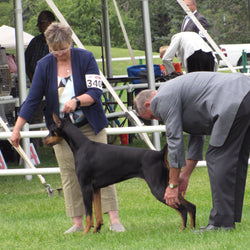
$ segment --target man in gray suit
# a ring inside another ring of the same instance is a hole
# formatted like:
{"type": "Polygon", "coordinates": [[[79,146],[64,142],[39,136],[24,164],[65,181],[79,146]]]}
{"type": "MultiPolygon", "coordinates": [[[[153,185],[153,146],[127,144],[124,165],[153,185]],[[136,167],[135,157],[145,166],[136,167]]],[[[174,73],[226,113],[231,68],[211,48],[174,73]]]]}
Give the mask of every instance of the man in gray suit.
{"type": "MultiPolygon", "coordinates": [[[[195,16],[199,21],[204,28],[205,29],[207,30],[208,26],[208,22],[206,18],[199,13],[196,8],[196,0],[184,0],[185,3],[189,8],[195,16]]],[[[186,15],[183,21],[181,28],[181,32],[189,31],[198,33],[203,39],[204,37],[204,35],[200,32],[198,28],[195,24],[190,18],[188,15],[186,15]]]]}
{"type": "Polygon", "coordinates": [[[166,134],[168,146],[168,153],[170,168],[169,185],[166,190],[164,198],[167,205],[175,208],[180,204],[178,198],[178,193],[185,194],[188,184],[189,178],[195,166],[185,161],[185,152],[183,140],[183,130],[191,135],[192,139],[188,147],[187,159],[196,159],[199,146],[196,142],[196,138],[202,135],[210,135],[209,147],[206,153],[206,158],[211,187],[213,206],[210,214],[208,226],[199,230],[198,232],[211,231],[221,229],[229,230],[235,227],[235,222],[240,222],[241,220],[243,201],[250,148],[250,78],[242,74],[236,73],[193,72],[176,78],[163,83],[157,91],[151,90],[145,90],[141,92],[135,97],[135,107],[138,114],[145,119],[155,119],[162,120],[166,126],[166,134]]]}

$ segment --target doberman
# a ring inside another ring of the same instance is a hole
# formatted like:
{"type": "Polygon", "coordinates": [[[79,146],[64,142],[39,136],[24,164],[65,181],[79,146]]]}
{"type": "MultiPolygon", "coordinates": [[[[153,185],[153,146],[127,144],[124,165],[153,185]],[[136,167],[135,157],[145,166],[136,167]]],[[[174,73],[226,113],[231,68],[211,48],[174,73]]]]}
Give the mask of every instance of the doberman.
{"type": "MultiPolygon", "coordinates": [[[[100,188],[132,178],[136,177],[144,179],[147,183],[153,195],[160,201],[165,204],[164,197],[165,191],[168,185],[169,173],[167,158],[167,145],[160,151],[156,151],[142,148],[128,147],[99,143],[91,141],[74,125],[66,118],[60,119],[53,113],[55,123],[50,129],[50,134],[44,138],[45,144],[51,146],[56,144],[64,138],[69,145],[73,153],[75,161],[75,166],[76,174],[78,178],[83,196],[83,200],[86,212],[86,226],[83,234],[88,233],[93,224],[93,219],[92,204],[94,201],[94,206],[96,222],[93,233],[100,231],[103,224],[101,205],[100,188]]],[[[180,215],[182,220],[182,230],[186,228],[187,220],[187,212],[190,216],[190,227],[195,227],[196,206],[189,202],[179,195],[179,200],[181,204],[176,209],[180,215]]]]}

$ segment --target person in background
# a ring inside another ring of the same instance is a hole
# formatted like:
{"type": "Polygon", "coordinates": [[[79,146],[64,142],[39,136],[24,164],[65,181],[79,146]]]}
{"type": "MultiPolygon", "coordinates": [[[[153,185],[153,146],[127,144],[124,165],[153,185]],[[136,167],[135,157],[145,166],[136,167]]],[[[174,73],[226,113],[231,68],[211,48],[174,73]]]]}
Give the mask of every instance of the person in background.
{"type": "MultiPolygon", "coordinates": [[[[49,49],[45,38],[44,33],[47,28],[51,23],[55,21],[55,17],[53,13],[47,10],[43,10],[45,11],[40,12],[39,17],[38,15],[37,26],[38,28],[41,33],[33,38],[30,42],[28,46],[25,51],[25,55],[26,73],[29,79],[30,83],[32,83],[33,76],[35,71],[36,65],[39,60],[49,53],[49,49]]],[[[36,124],[43,123],[43,113],[44,103],[42,100],[41,102],[34,114],[32,119],[31,124],[36,124]]],[[[40,146],[42,146],[43,142],[42,139],[38,138],[32,138],[31,140],[36,148],[40,146]]]]}
{"type": "Polygon", "coordinates": [[[47,10],[45,10],[41,12],[40,13],[37,20],[37,26],[39,30],[41,33],[33,38],[30,42],[28,46],[25,51],[25,55],[26,73],[30,81],[31,83],[33,78],[33,77],[38,60],[39,60],[49,53],[49,49],[45,38],[44,33],[47,28],[51,23],[55,21],[55,17],[53,13],[47,10]]]}
{"type": "MultiPolygon", "coordinates": [[[[208,28],[208,23],[207,19],[198,12],[196,8],[196,0],[184,0],[185,3],[189,8],[201,24],[203,27],[203,28],[207,30],[208,28]]],[[[188,15],[186,15],[183,20],[181,28],[181,32],[184,32],[189,31],[198,33],[202,38],[205,38],[201,31],[198,28],[195,24],[190,18],[188,15]]]]}
{"type": "MultiPolygon", "coordinates": [[[[185,194],[188,184],[190,176],[195,166],[187,165],[185,159],[185,150],[183,136],[183,131],[190,134],[190,136],[203,135],[210,135],[209,145],[206,154],[206,159],[209,176],[212,195],[212,208],[209,219],[208,225],[195,232],[196,233],[219,230],[230,230],[235,228],[235,223],[241,221],[250,147],[250,79],[243,74],[237,73],[199,72],[192,72],[178,77],[163,83],[157,91],[153,90],[145,90],[140,92],[135,99],[135,108],[139,116],[145,119],[155,119],[163,121],[166,126],[166,133],[168,148],[168,156],[170,169],[169,178],[169,184],[165,192],[164,199],[167,205],[176,208],[179,204],[178,193],[185,194]]],[[[188,150],[187,157],[191,157],[196,154],[198,145],[195,142],[188,145],[188,150]]]]}
{"type": "MultiPolygon", "coordinates": [[[[54,124],[52,116],[53,112],[60,116],[66,114],[70,116],[73,123],[90,139],[97,142],[107,143],[107,138],[105,128],[108,124],[103,108],[101,99],[102,91],[102,83],[97,63],[92,53],[86,50],[72,47],[72,31],[69,27],[59,23],[54,22],[46,29],[45,36],[51,53],[39,60],[37,64],[31,87],[29,93],[18,114],[18,118],[14,127],[11,140],[14,146],[18,146],[21,138],[20,133],[21,129],[26,122],[30,122],[35,111],[44,95],[46,99],[45,120],[48,128],[54,124]],[[99,84],[96,84],[97,79],[99,84]]],[[[75,171],[74,158],[71,150],[64,139],[62,142],[54,146],[54,149],[60,170],[65,200],[66,210],[67,216],[72,218],[73,226],[68,229],[65,233],[73,233],[84,229],[83,222],[84,207],[83,203],[83,199],[80,187],[75,171]]],[[[123,232],[125,229],[119,220],[117,195],[115,185],[112,185],[101,189],[103,213],[108,213],[110,220],[110,230],[117,232],[123,232]]]]}
{"type": "Polygon", "coordinates": [[[171,38],[171,42],[169,46],[166,50],[162,58],[164,66],[166,67],[168,73],[174,72],[175,70],[174,66],[172,61],[175,56],[179,59],[183,68],[185,68],[186,72],[203,71],[217,71],[217,62],[216,58],[213,54],[212,50],[209,46],[197,33],[193,32],[181,32],[176,34],[171,38]]]}
{"type": "MultiPolygon", "coordinates": [[[[181,63],[177,62],[179,63],[173,63],[173,66],[175,70],[175,72],[179,73],[179,75],[183,74],[181,67],[181,63]]],[[[167,45],[163,45],[165,46],[161,46],[159,49],[160,58],[162,59],[165,53],[169,46],[167,45]]],[[[165,75],[169,74],[168,73],[165,66],[162,64],[165,70],[165,75]]]]}

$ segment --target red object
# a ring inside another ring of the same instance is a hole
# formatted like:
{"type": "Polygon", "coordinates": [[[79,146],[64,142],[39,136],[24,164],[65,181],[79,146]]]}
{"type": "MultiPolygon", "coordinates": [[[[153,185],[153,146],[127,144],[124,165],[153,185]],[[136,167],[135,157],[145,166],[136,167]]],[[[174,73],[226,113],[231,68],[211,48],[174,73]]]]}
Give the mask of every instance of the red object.
{"type": "Polygon", "coordinates": [[[181,64],[179,63],[173,63],[173,65],[175,69],[176,72],[182,73],[181,64]]]}
{"type": "MultiPolygon", "coordinates": [[[[181,73],[182,75],[183,72],[182,71],[181,64],[179,63],[173,63],[173,65],[175,69],[175,71],[181,73]]],[[[162,75],[165,76],[167,75],[167,71],[164,65],[162,63],[160,66],[159,64],[161,71],[162,75]]]]}
{"type": "Polygon", "coordinates": [[[223,52],[225,57],[227,57],[226,49],[222,48],[222,52],[223,52]]]}
{"type": "Polygon", "coordinates": [[[120,136],[122,146],[123,145],[128,145],[128,134],[122,134],[120,136]]]}
{"type": "Polygon", "coordinates": [[[160,65],[159,65],[161,70],[161,74],[164,76],[168,75],[167,74],[167,71],[165,66],[162,64],[160,65]]]}

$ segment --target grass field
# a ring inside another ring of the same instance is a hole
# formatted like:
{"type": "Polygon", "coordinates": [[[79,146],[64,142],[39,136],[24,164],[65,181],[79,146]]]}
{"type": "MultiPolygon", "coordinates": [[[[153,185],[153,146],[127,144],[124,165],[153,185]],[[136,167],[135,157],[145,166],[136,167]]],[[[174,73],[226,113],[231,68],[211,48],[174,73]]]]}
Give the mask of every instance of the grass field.
{"type": "MultiPolygon", "coordinates": [[[[0,249],[99,249],[216,249],[249,249],[250,213],[250,179],[247,180],[245,199],[242,223],[237,224],[237,229],[231,232],[214,232],[198,235],[194,234],[192,229],[187,228],[184,232],[180,232],[181,221],[180,217],[176,211],[157,201],[151,194],[145,182],[139,179],[133,179],[116,184],[119,202],[120,218],[127,231],[119,234],[109,231],[109,221],[107,215],[104,215],[104,225],[100,233],[96,234],[91,233],[82,237],[78,234],[72,235],[64,235],[63,232],[71,226],[71,219],[66,217],[65,212],[64,199],[57,193],[56,189],[61,187],[60,175],[44,175],[45,179],[55,190],[53,197],[49,197],[39,180],[35,175],[31,181],[27,181],[24,176],[12,176],[0,177],[0,249]]],[[[197,228],[206,225],[211,207],[211,198],[207,168],[196,168],[191,178],[186,198],[197,205],[197,228]]],[[[40,167],[57,166],[54,155],[51,149],[47,147],[41,147],[38,152],[41,163],[40,167]]],[[[141,141],[135,140],[134,145],[139,146],[144,146],[141,141]]],[[[9,168],[17,168],[16,164],[8,163],[9,168]]]]}
{"type": "MultiPolygon", "coordinates": [[[[112,64],[113,75],[115,76],[118,75],[127,75],[127,67],[132,66],[132,61],[128,60],[123,60],[125,61],[113,61],[112,64]]],[[[111,52],[112,58],[119,58],[130,57],[129,53],[127,49],[113,48],[112,47],[111,52]]],[[[100,59],[101,57],[101,51],[100,47],[92,46],[86,46],[86,49],[92,51],[96,59],[100,59]]],[[[133,50],[133,53],[135,57],[140,56],[145,56],[145,52],[138,50],[133,50]]],[[[162,64],[162,60],[159,58],[155,59],[153,61],[154,64],[162,64]]],[[[102,63],[98,61],[98,65],[101,71],[102,71],[102,63]]],[[[142,64],[146,64],[146,60],[144,58],[142,61],[142,64]]],[[[136,63],[139,64],[140,64],[139,60],[137,58],[136,63]]],[[[152,53],[155,55],[160,55],[157,53],[152,53]]]]}

